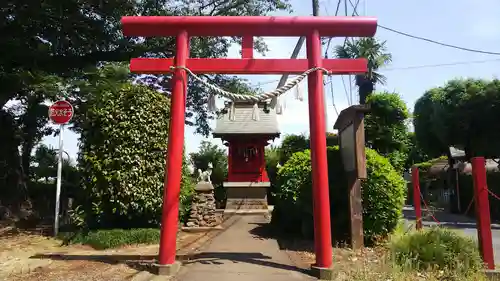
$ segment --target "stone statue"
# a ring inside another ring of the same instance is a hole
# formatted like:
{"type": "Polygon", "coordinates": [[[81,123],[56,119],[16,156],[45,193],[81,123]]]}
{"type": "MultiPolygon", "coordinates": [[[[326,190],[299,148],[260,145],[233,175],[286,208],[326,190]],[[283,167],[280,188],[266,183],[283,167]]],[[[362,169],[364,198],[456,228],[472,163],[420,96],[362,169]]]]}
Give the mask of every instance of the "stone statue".
{"type": "Polygon", "coordinates": [[[211,179],[210,178],[212,171],[213,167],[212,163],[208,163],[208,167],[206,171],[202,171],[201,169],[198,169],[198,182],[206,182],[211,183],[211,179]]]}

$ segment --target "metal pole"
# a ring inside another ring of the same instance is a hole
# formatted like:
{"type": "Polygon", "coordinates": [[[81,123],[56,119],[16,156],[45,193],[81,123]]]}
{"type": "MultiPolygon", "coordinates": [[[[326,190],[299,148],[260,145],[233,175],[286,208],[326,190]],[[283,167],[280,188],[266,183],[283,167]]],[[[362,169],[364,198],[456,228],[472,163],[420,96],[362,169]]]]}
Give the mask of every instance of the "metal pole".
{"type": "Polygon", "coordinates": [[[416,223],[416,228],[417,230],[422,228],[422,221],[421,200],[420,184],[419,179],[419,171],[418,167],[414,166],[413,165],[411,175],[412,179],[413,193],[413,200],[415,213],[416,223]]]}
{"type": "Polygon", "coordinates": [[[60,199],[61,187],[62,175],[63,153],[63,141],[64,125],[60,125],[59,142],[58,161],[57,172],[56,193],[55,209],[54,228],[54,236],[57,236],[59,231],[59,217],[60,199]]]}
{"type": "Polygon", "coordinates": [[[463,212],[461,210],[460,195],[460,191],[459,174],[459,170],[457,167],[455,170],[455,178],[456,182],[455,183],[456,191],[457,203],[458,211],[459,213],[463,212]]]}
{"type": "Polygon", "coordinates": [[[313,16],[318,16],[319,14],[319,1],[317,0],[312,0],[313,8],[313,16]]]}
{"type": "Polygon", "coordinates": [[[472,174],[474,186],[475,203],[477,227],[479,247],[484,263],[486,264],[488,269],[495,269],[493,246],[491,227],[491,223],[489,201],[489,195],[487,183],[485,164],[485,157],[474,157],[471,159],[472,169],[472,174]]]}
{"type": "MultiPolygon", "coordinates": [[[[187,78],[186,71],[178,67],[174,73],[172,81],[171,112],[168,140],[168,150],[166,162],[165,175],[163,205],[161,224],[160,244],[159,253],[159,265],[170,265],[175,263],[176,251],[176,241],[178,229],[178,216],[181,174],[183,155],[184,137],[185,108],[187,89],[187,78]]],[[[189,57],[189,36],[185,30],[181,30],[176,38],[176,47],[175,66],[185,66],[187,58],[189,57]]]]}
{"type": "MultiPolygon", "coordinates": [[[[326,141],[326,124],[324,108],[325,98],[324,94],[323,75],[321,71],[312,72],[308,77],[309,118],[310,130],[311,158],[312,169],[314,228],[316,262],[315,266],[319,268],[330,268],[332,264],[332,249],[331,232],[330,211],[329,190],[328,171],[326,141]]],[[[318,31],[314,30],[307,38],[307,56],[310,67],[322,67],[322,56],[320,35],[318,31]]]]}
{"type": "MultiPolygon", "coordinates": [[[[301,36],[298,40],[294,49],[291,56],[291,59],[296,59],[302,47],[305,40],[305,36],[301,36]]],[[[319,14],[319,1],[317,0],[312,0],[313,10],[313,16],[318,16],[319,14]]],[[[286,82],[289,76],[289,74],[283,74],[278,84],[277,88],[279,88],[283,86],[286,82]]]]}

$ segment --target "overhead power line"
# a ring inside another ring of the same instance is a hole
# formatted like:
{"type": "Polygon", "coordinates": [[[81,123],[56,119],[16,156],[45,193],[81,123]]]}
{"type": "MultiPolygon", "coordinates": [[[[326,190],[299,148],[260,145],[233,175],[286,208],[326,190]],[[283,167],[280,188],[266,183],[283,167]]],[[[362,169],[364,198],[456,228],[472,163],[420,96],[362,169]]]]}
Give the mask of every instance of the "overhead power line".
{"type": "Polygon", "coordinates": [[[463,47],[445,43],[430,39],[414,35],[404,32],[400,31],[387,27],[383,26],[379,24],[378,27],[404,36],[420,40],[439,45],[447,47],[461,50],[465,51],[478,53],[492,55],[500,55],[500,52],[495,52],[482,50],[463,47]]]}
{"type": "Polygon", "coordinates": [[[500,62],[500,59],[490,59],[488,60],[484,60],[468,61],[449,63],[436,64],[422,65],[410,66],[406,67],[390,68],[385,68],[378,70],[382,73],[389,71],[394,71],[418,69],[429,68],[444,67],[449,66],[466,65],[482,63],[493,62],[500,62]]]}
{"type": "MultiPolygon", "coordinates": [[[[439,45],[460,50],[471,52],[492,55],[500,55],[500,52],[487,51],[483,50],[468,48],[451,44],[446,43],[423,37],[414,35],[404,32],[388,27],[378,24],[378,27],[382,28],[382,29],[402,35],[408,37],[420,40],[439,45]]],[[[353,4],[351,0],[349,0],[349,2],[353,8],[354,9],[353,14],[357,16],[359,16],[358,12],[356,11],[357,5],[353,4]]]]}
{"type": "Polygon", "coordinates": [[[420,65],[403,67],[382,69],[379,71],[383,72],[385,71],[404,70],[418,69],[427,68],[432,68],[449,66],[464,65],[476,64],[480,63],[495,62],[500,62],[500,59],[487,59],[489,60],[485,60],[465,61],[460,62],[444,63],[438,64],[420,65]]]}
{"type": "MultiPolygon", "coordinates": [[[[465,61],[458,62],[444,63],[436,64],[418,65],[402,67],[388,68],[383,68],[379,70],[382,72],[390,71],[403,70],[410,70],[415,69],[432,68],[445,67],[449,66],[466,65],[483,63],[496,62],[500,62],[500,58],[498,59],[489,59],[483,60],[465,61]]],[[[251,85],[253,86],[261,86],[277,82],[280,79],[276,79],[272,80],[266,81],[259,83],[251,85]]]]}

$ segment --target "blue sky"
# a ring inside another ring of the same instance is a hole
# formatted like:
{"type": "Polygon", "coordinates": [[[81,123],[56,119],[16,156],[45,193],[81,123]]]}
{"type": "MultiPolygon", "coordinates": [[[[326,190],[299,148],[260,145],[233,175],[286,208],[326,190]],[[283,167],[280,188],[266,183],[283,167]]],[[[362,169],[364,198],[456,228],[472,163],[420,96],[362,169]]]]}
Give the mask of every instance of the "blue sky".
{"type": "MultiPolygon", "coordinates": [[[[379,24],[414,35],[468,48],[500,52],[500,18],[497,14],[500,9],[500,0],[454,0],[430,1],[360,0],[358,11],[361,15],[366,11],[366,16],[377,16],[379,24]]],[[[393,57],[393,63],[380,71],[387,77],[387,85],[378,85],[376,89],[398,92],[406,102],[411,110],[415,102],[427,89],[442,85],[448,80],[460,77],[482,78],[489,79],[498,77],[500,73],[500,56],[487,55],[457,50],[402,36],[379,28],[375,37],[387,41],[387,46],[393,57]],[[482,61],[478,63],[472,63],[449,66],[421,67],[420,66],[482,61]]],[[[291,91],[285,99],[286,107],[283,115],[278,117],[282,134],[308,133],[307,86],[305,82],[301,86],[305,99],[301,102],[294,99],[291,91]]],[[[265,56],[269,58],[289,58],[298,38],[265,38],[270,50],[265,56]]],[[[333,81],[333,99],[338,110],[342,110],[349,105],[340,76],[334,76],[333,81]]],[[[279,80],[279,76],[247,76],[255,86],[261,84],[263,89],[267,91],[274,89],[278,82],[268,83],[274,80],[279,80]]],[[[76,158],[78,136],[67,130],[64,135],[65,143],[64,147],[72,158],[76,158]]],[[[332,93],[328,86],[325,90],[327,105],[328,130],[331,131],[337,116],[333,108],[332,93]]],[[[189,152],[196,151],[199,144],[205,137],[194,135],[194,129],[186,127],[186,147],[189,152]]],[[[309,0],[292,0],[294,15],[310,15],[313,11],[309,0]]],[[[332,15],[335,11],[337,0],[321,0],[321,15],[332,15]]],[[[43,142],[51,146],[57,147],[57,137],[46,137],[43,142]]],[[[239,57],[239,46],[231,49],[229,57],[239,57]]],[[[333,39],[332,46],[343,43],[343,38],[333,39]]],[[[352,86],[353,96],[356,102],[356,88],[352,86]]],[[[305,57],[305,46],[304,46],[299,57],[305,57]]],[[[211,140],[215,143],[221,144],[220,140],[211,140]]],[[[349,13],[353,12],[349,4],[349,13]]],[[[344,12],[342,4],[341,12],[344,12]]],[[[346,83],[349,77],[345,77],[346,83]]]]}

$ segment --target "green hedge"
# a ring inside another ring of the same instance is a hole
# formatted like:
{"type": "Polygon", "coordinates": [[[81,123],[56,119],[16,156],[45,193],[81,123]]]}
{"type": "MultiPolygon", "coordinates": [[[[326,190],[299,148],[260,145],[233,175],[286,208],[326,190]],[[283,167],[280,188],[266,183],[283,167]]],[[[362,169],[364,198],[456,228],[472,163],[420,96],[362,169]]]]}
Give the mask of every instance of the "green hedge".
{"type": "MultiPolygon", "coordinates": [[[[170,100],[163,94],[144,86],[127,83],[118,88],[111,89],[89,97],[86,103],[86,109],[81,127],[82,131],[79,141],[79,150],[78,163],[82,176],[81,191],[76,200],[76,206],[72,216],[74,223],[91,229],[110,228],[131,228],[158,227],[162,211],[165,162],[165,153],[167,149],[170,108],[170,100]]],[[[194,187],[187,170],[187,164],[184,158],[181,182],[181,219],[188,212],[190,195],[194,187]]]]}
{"type": "MultiPolygon", "coordinates": [[[[366,149],[368,178],[362,185],[363,207],[363,216],[365,240],[369,243],[380,237],[385,237],[394,230],[400,218],[406,194],[406,187],[404,179],[399,175],[386,158],[382,157],[374,150],[366,149]]],[[[284,232],[299,234],[309,238],[313,238],[312,189],[310,150],[294,153],[278,172],[277,180],[280,187],[279,191],[275,194],[277,200],[272,218],[272,223],[279,226],[284,232]]],[[[343,242],[347,237],[349,230],[349,218],[347,200],[347,183],[338,146],[328,147],[328,165],[332,230],[332,235],[334,242],[343,242]]]]}

